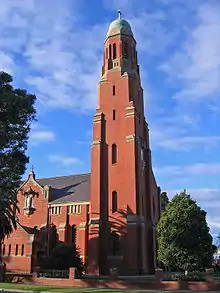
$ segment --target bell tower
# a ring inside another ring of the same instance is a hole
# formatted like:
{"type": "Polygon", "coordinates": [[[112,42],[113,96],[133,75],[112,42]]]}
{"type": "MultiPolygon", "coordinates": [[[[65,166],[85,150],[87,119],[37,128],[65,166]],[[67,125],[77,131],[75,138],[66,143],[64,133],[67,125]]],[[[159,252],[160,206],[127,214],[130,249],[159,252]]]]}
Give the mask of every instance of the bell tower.
{"type": "Polygon", "coordinates": [[[133,275],[152,272],[156,266],[156,248],[155,227],[160,214],[158,190],[153,174],[151,162],[151,155],[149,147],[149,133],[144,114],[143,91],[141,84],[136,48],[136,44],[130,24],[122,18],[119,10],[118,18],[110,24],[104,45],[104,58],[101,77],[98,90],[98,107],[94,116],[93,127],[93,138],[91,150],[91,181],[90,198],[91,202],[90,215],[88,263],[88,272],[94,274],[109,274],[110,268],[117,268],[120,274],[133,275]]]}

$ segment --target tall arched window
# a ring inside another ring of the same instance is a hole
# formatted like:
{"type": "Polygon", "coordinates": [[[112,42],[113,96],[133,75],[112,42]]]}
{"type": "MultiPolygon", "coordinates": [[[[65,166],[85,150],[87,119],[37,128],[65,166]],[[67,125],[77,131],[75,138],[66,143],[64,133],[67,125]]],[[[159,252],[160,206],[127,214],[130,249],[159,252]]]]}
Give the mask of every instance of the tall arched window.
{"type": "Polygon", "coordinates": [[[109,59],[113,58],[112,57],[112,47],[113,46],[109,45],[109,59]]]}
{"type": "Polygon", "coordinates": [[[115,95],[115,85],[113,85],[113,95],[115,95]]]}
{"type": "Polygon", "coordinates": [[[123,48],[123,54],[124,58],[128,59],[128,46],[127,42],[125,42],[123,48]]]}
{"type": "Polygon", "coordinates": [[[112,164],[115,164],[117,161],[117,148],[116,144],[113,144],[112,147],[112,164]]]}
{"type": "Polygon", "coordinates": [[[11,254],[11,244],[9,244],[8,253],[9,257],[11,254]]]}
{"type": "Polygon", "coordinates": [[[25,255],[24,254],[24,244],[22,244],[21,251],[21,256],[25,255]]]}
{"type": "Polygon", "coordinates": [[[105,56],[107,60],[108,58],[108,48],[106,48],[106,56],[105,56]]]}
{"type": "Polygon", "coordinates": [[[18,244],[16,244],[15,251],[15,256],[19,255],[18,254],[18,244]]]}
{"type": "Polygon", "coordinates": [[[117,193],[118,192],[114,191],[112,193],[112,213],[115,213],[117,211],[118,205],[118,198],[117,193]]]}
{"type": "Polygon", "coordinates": [[[75,247],[76,245],[76,225],[72,225],[71,229],[72,227],[72,243],[75,247]]]}
{"type": "Polygon", "coordinates": [[[117,58],[117,54],[116,45],[114,42],[113,47],[113,59],[116,59],[117,58]]]}

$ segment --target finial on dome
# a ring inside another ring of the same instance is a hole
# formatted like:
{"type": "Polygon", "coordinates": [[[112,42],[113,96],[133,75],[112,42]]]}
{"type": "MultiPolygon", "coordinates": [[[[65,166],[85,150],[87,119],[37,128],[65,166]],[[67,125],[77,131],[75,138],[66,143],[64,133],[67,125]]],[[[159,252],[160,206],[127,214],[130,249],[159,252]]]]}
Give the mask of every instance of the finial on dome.
{"type": "Polygon", "coordinates": [[[121,14],[122,14],[119,8],[118,11],[118,19],[121,19],[121,14]]]}

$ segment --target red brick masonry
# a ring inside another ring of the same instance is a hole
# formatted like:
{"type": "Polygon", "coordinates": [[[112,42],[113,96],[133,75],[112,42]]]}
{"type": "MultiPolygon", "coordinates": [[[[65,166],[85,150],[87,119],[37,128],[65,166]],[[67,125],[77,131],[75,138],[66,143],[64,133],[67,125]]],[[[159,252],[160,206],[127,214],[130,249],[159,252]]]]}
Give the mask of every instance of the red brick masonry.
{"type": "MultiPolygon", "coordinates": [[[[212,290],[220,290],[220,282],[215,282],[211,276],[210,272],[207,272],[207,282],[198,282],[190,281],[192,282],[180,281],[161,281],[161,272],[159,275],[156,271],[156,277],[151,280],[143,277],[129,277],[122,280],[116,278],[110,277],[103,280],[99,278],[93,279],[75,279],[75,268],[70,268],[69,273],[69,279],[42,278],[38,278],[36,273],[33,274],[32,278],[27,279],[23,278],[20,282],[24,284],[31,284],[47,286],[73,287],[80,287],[84,288],[88,287],[92,288],[105,288],[130,289],[161,290],[170,290],[168,291],[185,290],[203,291],[212,290]]],[[[17,280],[14,281],[17,282],[17,280]]]]}

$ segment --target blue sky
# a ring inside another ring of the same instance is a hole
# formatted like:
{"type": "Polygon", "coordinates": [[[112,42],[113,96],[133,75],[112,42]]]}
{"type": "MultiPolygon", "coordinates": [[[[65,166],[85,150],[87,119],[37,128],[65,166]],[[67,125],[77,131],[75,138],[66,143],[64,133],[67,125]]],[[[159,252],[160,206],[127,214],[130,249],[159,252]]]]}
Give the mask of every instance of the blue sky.
{"type": "Polygon", "coordinates": [[[220,84],[220,2],[216,0],[205,1],[201,0],[109,0],[65,0],[61,1],[47,0],[1,0],[0,13],[0,69],[13,74],[15,86],[26,88],[29,92],[37,94],[38,121],[33,125],[29,140],[28,155],[38,177],[65,175],[77,173],[85,173],[90,171],[90,147],[92,136],[92,121],[97,102],[97,85],[100,78],[103,55],[103,44],[109,23],[117,17],[117,8],[121,9],[123,15],[130,23],[136,39],[145,99],[145,113],[150,129],[151,145],[154,168],[158,185],[172,197],[177,192],[186,189],[208,213],[207,218],[213,234],[220,232],[220,84]]]}

